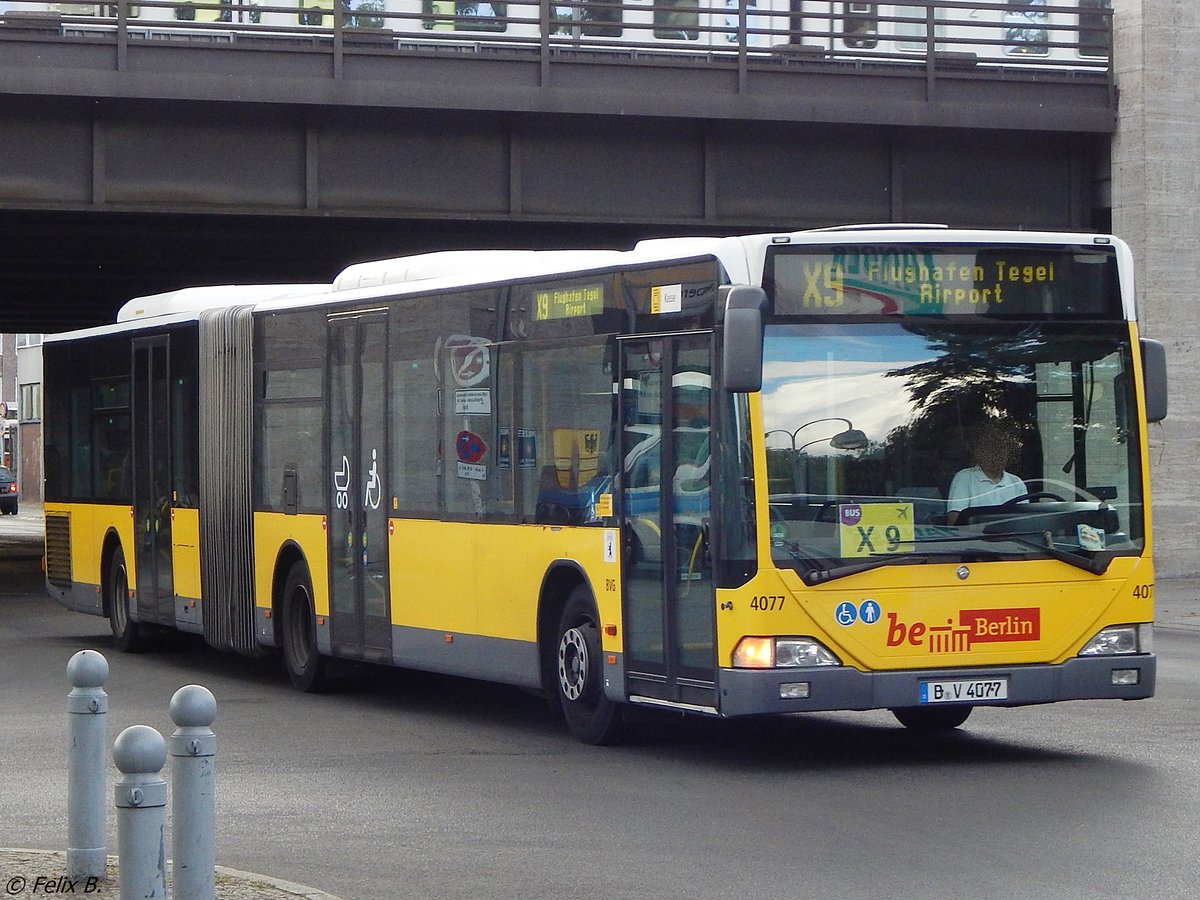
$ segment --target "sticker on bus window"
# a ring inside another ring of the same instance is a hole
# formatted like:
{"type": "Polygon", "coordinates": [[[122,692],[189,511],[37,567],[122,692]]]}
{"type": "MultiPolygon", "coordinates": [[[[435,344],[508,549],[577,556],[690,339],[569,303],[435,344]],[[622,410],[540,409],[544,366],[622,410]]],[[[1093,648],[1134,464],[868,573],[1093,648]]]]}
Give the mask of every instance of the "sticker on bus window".
{"type": "Polygon", "coordinates": [[[455,415],[491,415],[491,392],[487,389],[464,389],[455,391],[454,397],[455,415]]]}
{"type": "Polygon", "coordinates": [[[487,481],[487,467],[483,465],[470,464],[462,462],[457,462],[457,476],[460,478],[475,481],[487,481]]]}
{"type": "Polygon", "coordinates": [[[655,315],[659,314],[680,312],[682,308],[682,283],[673,285],[659,286],[652,287],[650,296],[651,300],[650,312],[655,315]]]}
{"type": "Polygon", "coordinates": [[[471,431],[463,430],[458,433],[455,443],[455,448],[458,459],[466,463],[479,463],[487,452],[487,445],[483,438],[471,431]]]}
{"type": "Polygon", "coordinates": [[[537,442],[536,433],[533,429],[517,428],[517,437],[518,468],[526,470],[537,468],[537,442]]]}
{"type": "Polygon", "coordinates": [[[487,338],[456,334],[446,338],[441,348],[445,355],[450,375],[458,386],[464,388],[472,387],[486,381],[490,376],[490,343],[487,338]]]}
{"type": "Polygon", "coordinates": [[[1077,535],[1080,548],[1084,550],[1095,551],[1104,550],[1106,546],[1105,531],[1082,523],[1077,526],[1077,535]]]}
{"type": "Polygon", "coordinates": [[[511,471],[512,467],[512,450],[511,435],[509,427],[505,426],[500,426],[498,430],[497,446],[496,450],[497,468],[503,471],[511,471]]]}
{"type": "Polygon", "coordinates": [[[863,503],[859,504],[840,504],[838,508],[839,514],[840,550],[842,558],[863,557],[884,554],[912,552],[914,548],[913,503],[863,503]]]}

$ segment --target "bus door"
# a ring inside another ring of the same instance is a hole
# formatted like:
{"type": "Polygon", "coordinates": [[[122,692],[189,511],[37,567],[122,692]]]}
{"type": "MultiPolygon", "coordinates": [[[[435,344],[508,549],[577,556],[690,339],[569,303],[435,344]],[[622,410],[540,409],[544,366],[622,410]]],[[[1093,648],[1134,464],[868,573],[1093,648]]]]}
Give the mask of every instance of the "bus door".
{"type": "Polygon", "coordinates": [[[622,341],[622,458],[624,462],[623,510],[625,659],[630,695],[715,708],[715,600],[708,543],[711,495],[710,475],[711,367],[710,338],[707,334],[622,341]]]}
{"type": "Polygon", "coordinates": [[[330,476],[328,527],[331,611],[331,641],[335,654],[384,661],[391,659],[390,606],[388,592],[388,506],[386,494],[387,433],[386,424],[386,314],[378,312],[331,318],[329,322],[330,398],[330,427],[328,437],[330,476]]]}
{"type": "Polygon", "coordinates": [[[171,463],[170,456],[171,418],[169,364],[169,339],[165,336],[135,339],[132,344],[133,507],[136,579],[135,601],[138,621],[175,625],[172,555],[171,463]]]}

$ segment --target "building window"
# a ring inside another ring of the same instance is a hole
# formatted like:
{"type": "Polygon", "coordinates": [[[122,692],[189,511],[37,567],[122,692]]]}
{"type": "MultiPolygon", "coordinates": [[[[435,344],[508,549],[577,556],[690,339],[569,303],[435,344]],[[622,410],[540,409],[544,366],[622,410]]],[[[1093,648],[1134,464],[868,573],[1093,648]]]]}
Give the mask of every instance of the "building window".
{"type": "Polygon", "coordinates": [[[43,343],[43,334],[39,333],[30,333],[26,334],[18,334],[16,346],[19,348],[39,346],[43,343]]]}
{"type": "Polygon", "coordinates": [[[25,384],[20,386],[19,421],[40,421],[42,414],[42,384],[25,384]]]}
{"type": "Polygon", "coordinates": [[[1083,57],[1106,57],[1109,52],[1109,40],[1111,17],[1097,10],[1111,10],[1112,6],[1111,0],[1080,0],[1078,20],[1079,30],[1079,54],[1083,57]]]}

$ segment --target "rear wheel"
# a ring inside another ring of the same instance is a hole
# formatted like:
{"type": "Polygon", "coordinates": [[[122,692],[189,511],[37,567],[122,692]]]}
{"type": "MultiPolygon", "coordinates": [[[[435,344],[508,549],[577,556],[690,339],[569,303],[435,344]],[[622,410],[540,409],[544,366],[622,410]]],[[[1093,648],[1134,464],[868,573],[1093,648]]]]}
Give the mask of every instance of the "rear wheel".
{"type": "Polygon", "coordinates": [[[325,685],[325,665],[317,647],[311,580],[307,566],[303,561],[296,561],[289,571],[281,601],[283,657],[284,667],[293,685],[301,691],[318,693],[325,685]]]}
{"type": "Polygon", "coordinates": [[[560,705],[572,733],[582,741],[592,744],[611,744],[620,740],[622,731],[622,713],[618,706],[604,695],[602,677],[602,654],[598,619],[590,590],[583,584],[571,592],[560,619],[556,652],[557,691],[560,705]]]}
{"type": "Polygon", "coordinates": [[[146,626],[132,620],[130,612],[130,599],[127,568],[122,548],[117,546],[110,557],[107,576],[105,580],[106,604],[115,647],[120,652],[135,653],[144,651],[149,646],[148,630],[146,626]]]}
{"type": "Polygon", "coordinates": [[[891,711],[900,723],[910,730],[921,732],[934,732],[950,730],[958,727],[966,721],[974,707],[968,705],[950,705],[946,706],[893,708],[891,711]]]}

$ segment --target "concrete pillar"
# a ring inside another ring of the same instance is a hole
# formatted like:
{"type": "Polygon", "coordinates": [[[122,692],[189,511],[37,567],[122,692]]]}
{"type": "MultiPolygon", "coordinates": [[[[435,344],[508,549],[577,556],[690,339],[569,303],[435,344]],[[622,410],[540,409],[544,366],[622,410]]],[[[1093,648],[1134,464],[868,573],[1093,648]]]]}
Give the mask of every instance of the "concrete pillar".
{"type": "Polygon", "coordinates": [[[1130,243],[1137,267],[1137,290],[1144,335],[1162,341],[1168,353],[1170,412],[1163,424],[1150,426],[1150,459],[1154,505],[1153,530],[1157,569],[1160,575],[1200,574],[1200,452],[1200,320],[1193,311],[1200,286],[1200,100],[1196,86],[1200,81],[1200,5],[1194,0],[1113,0],[1115,23],[1115,62],[1119,92],[1119,121],[1112,152],[1113,231],[1130,243]]]}

